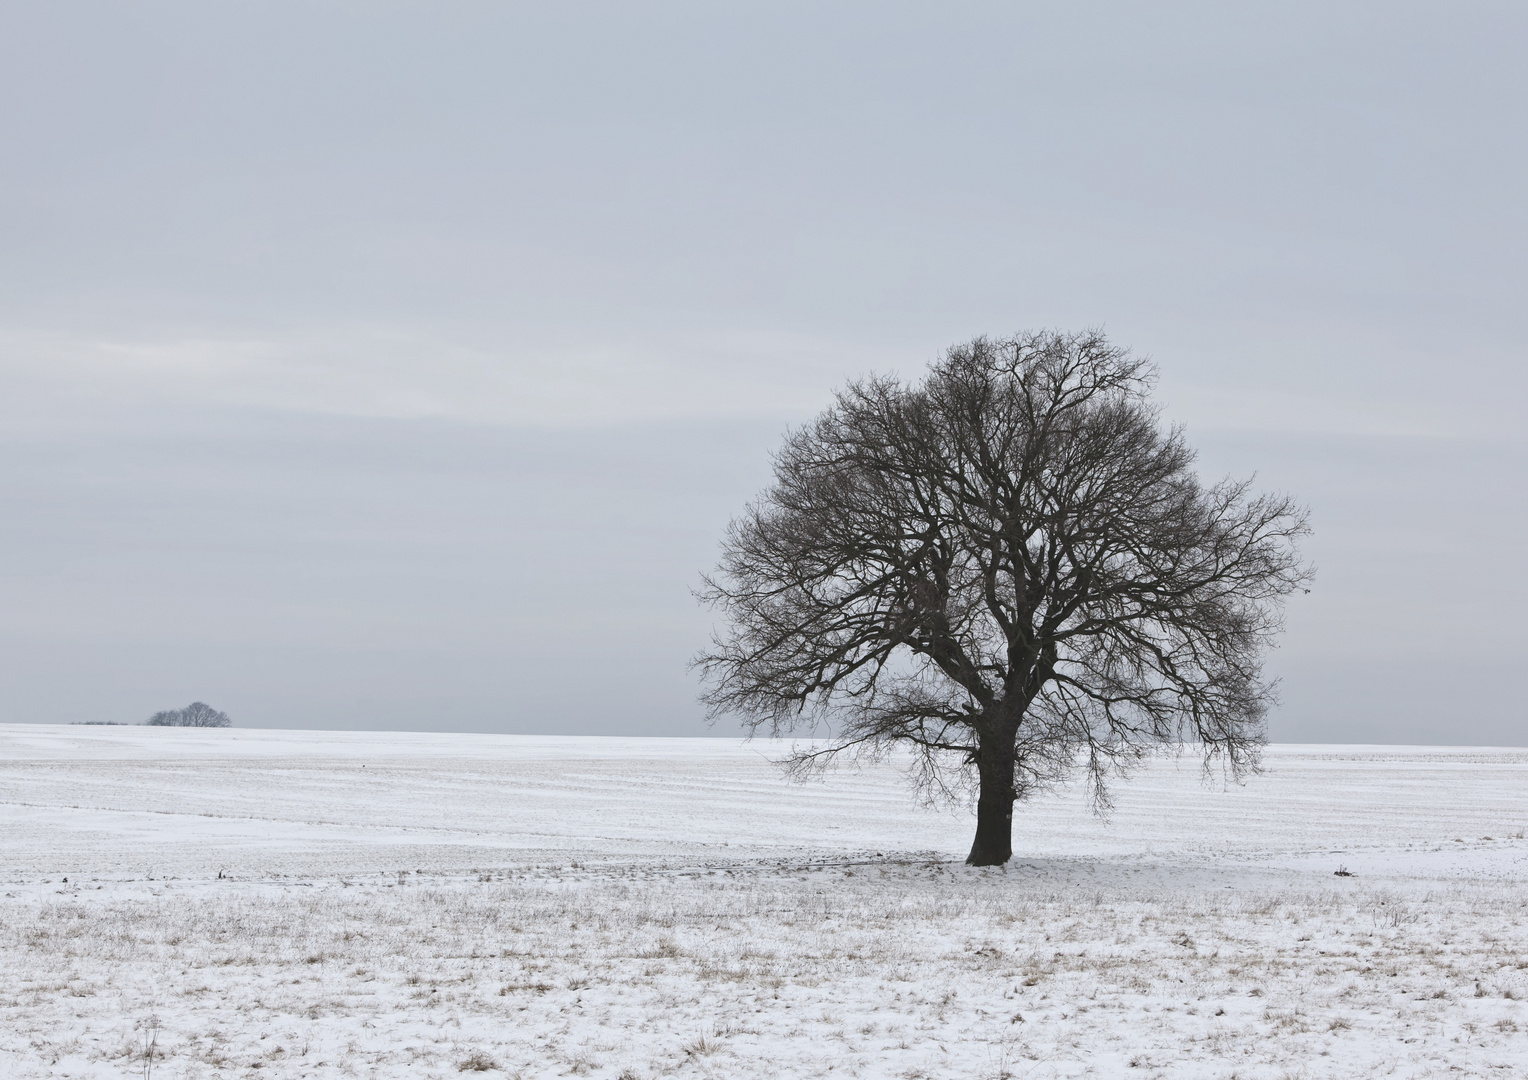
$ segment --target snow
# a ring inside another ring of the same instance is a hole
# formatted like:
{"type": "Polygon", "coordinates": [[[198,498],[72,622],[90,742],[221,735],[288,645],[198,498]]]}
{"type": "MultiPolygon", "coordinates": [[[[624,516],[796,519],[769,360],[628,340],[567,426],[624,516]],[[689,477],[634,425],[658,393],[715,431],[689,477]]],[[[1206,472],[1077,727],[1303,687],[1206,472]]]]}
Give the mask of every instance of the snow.
{"type": "Polygon", "coordinates": [[[1528,1075],[1528,750],[1486,748],[1274,746],[1263,773],[1241,787],[1202,773],[1195,760],[1161,760],[1119,787],[1110,819],[1092,817],[1082,791],[1064,791],[1018,808],[1014,862],[1002,870],[965,868],[969,814],[918,808],[894,763],[837,771],[800,785],[773,764],[785,747],[765,742],[0,725],[0,1077],[396,1076],[647,1077],[1294,1077],[1528,1075]]]}

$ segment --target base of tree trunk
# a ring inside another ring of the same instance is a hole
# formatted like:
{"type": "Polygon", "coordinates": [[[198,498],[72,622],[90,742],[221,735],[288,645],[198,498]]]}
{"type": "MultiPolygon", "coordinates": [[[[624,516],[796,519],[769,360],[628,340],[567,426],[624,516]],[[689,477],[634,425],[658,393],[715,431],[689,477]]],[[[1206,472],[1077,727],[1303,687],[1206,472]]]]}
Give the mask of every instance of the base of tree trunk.
{"type": "Polygon", "coordinates": [[[1013,802],[1007,799],[979,799],[977,811],[977,827],[975,839],[965,863],[975,866],[1004,865],[1012,856],[1011,842],[1013,802]]]}

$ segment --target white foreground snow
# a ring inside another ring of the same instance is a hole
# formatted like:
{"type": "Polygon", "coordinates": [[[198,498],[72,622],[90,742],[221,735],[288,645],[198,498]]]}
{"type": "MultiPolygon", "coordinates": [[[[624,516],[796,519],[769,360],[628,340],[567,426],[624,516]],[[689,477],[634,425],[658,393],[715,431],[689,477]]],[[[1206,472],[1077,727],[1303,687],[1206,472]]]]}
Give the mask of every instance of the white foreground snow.
{"type": "Polygon", "coordinates": [[[0,1077],[449,1076],[480,1068],[490,1075],[635,1077],[1185,1077],[1528,1076],[1528,750],[1285,746],[1267,752],[1267,771],[1241,788],[1204,780],[1194,761],[1162,761],[1120,787],[1110,821],[1092,818],[1079,791],[1020,806],[1013,863],[1003,871],[965,868],[970,817],[916,809],[898,770],[888,765],[793,785],[770,762],[781,747],[722,740],[605,739],[0,725],[0,1077]]]}

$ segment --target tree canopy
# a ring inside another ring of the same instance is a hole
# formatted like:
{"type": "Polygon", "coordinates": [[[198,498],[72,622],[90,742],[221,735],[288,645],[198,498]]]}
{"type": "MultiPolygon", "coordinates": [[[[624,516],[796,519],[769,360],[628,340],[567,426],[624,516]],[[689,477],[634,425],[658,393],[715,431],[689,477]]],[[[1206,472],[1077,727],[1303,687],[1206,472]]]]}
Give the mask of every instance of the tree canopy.
{"type": "Polygon", "coordinates": [[[172,726],[226,728],[231,726],[231,721],[227,714],[199,701],[179,710],[164,710],[157,712],[144,723],[150,726],[172,726]]]}
{"type": "Polygon", "coordinates": [[[1262,676],[1262,657],[1281,629],[1282,599],[1310,577],[1295,544],[1308,530],[1305,511],[1286,496],[1254,492],[1250,479],[1200,483],[1182,430],[1164,426],[1150,397],[1155,369],[1097,333],[1041,333],[972,341],[949,350],[917,384],[880,376],[848,384],[820,417],[790,434],[775,459],[774,484],[727,528],[720,561],[698,594],[724,616],[724,628],[698,658],[712,715],[739,715],[752,731],[776,734],[827,725],[831,741],[798,757],[798,762],[855,748],[912,747],[922,782],[947,791],[975,781],[978,831],[968,862],[992,865],[1010,858],[1013,803],[1082,768],[1103,803],[1107,779],[1158,748],[1192,744],[1239,776],[1256,767],[1272,690],[1262,676]]]}

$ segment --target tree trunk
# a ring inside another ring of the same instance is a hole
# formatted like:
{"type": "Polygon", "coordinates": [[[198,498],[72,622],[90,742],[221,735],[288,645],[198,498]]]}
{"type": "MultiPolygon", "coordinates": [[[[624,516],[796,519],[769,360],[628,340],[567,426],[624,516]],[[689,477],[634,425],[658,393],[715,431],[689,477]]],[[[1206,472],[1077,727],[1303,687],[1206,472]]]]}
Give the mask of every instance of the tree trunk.
{"type": "Polygon", "coordinates": [[[979,790],[976,835],[966,863],[975,866],[1003,865],[1011,858],[1013,808],[1016,798],[1014,783],[1014,737],[1012,731],[981,738],[978,751],[979,790]]]}

